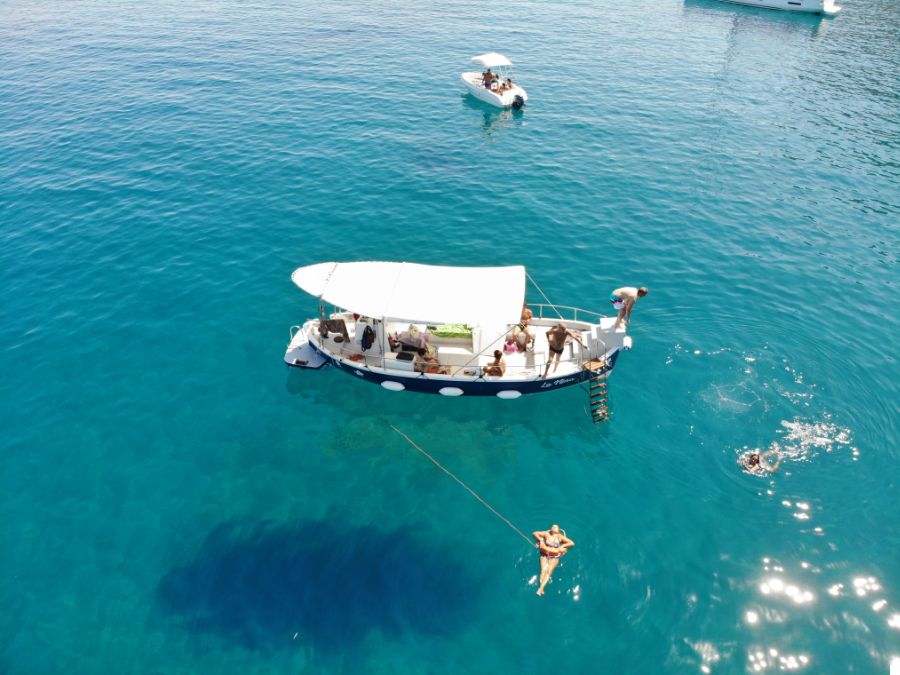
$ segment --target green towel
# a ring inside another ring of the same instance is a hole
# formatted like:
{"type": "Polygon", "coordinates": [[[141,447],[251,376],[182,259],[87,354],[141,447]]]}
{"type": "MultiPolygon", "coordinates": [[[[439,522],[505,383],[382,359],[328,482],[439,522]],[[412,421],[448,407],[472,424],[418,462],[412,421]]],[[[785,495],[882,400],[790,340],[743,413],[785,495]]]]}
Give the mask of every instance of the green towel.
{"type": "Polygon", "coordinates": [[[429,326],[428,331],[436,337],[445,338],[472,338],[472,328],[465,324],[445,324],[438,326],[429,326]]]}

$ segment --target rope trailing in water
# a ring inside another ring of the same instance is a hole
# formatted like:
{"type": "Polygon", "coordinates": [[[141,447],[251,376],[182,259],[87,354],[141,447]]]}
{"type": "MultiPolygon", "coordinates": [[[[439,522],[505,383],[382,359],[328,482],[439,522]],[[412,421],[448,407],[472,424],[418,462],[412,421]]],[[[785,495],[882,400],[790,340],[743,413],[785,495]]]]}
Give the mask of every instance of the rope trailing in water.
{"type": "Polygon", "coordinates": [[[549,299],[542,289],[526,270],[526,276],[540,293],[548,305],[552,307],[562,321],[563,317],[557,308],[549,299]]]}
{"type": "Polygon", "coordinates": [[[504,522],[517,533],[532,547],[537,547],[536,543],[508,519],[502,515],[465,483],[454,474],[442,465],[433,457],[416,443],[407,435],[392,424],[389,424],[390,427],[436,466],[452,478],[488,509],[504,522]]]}

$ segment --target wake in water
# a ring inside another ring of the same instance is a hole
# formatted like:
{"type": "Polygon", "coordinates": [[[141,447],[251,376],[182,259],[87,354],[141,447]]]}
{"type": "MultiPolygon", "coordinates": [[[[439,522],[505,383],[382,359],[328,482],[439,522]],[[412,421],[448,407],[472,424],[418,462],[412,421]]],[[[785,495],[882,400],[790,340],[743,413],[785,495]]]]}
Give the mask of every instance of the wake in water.
{"type": "MultiPolygon", "coordinates": [[[[812,382],[784,356],[777,354],[766,345],[754,350],[743,350],[726,347],[712,350],[703,350],[676,343],[665,364],[672,365],[677,362],[695,369],[701,361],[717,362],[718,381],[706,382],[698,392],[697,415],[713,415],[717,418],[729,417],[741,420],[749,428],[765,429],[769,425],[777,425],[774,432],[778,437],[767,443],[745,444],[734,449],[738,464],[747,471],[750,457],[754,455],[765,460],[756,464],[749,472],[767,477],[785,462],[808,462],[820,454],[849,448],[855,461],[859,455],[858,449],[852,445],[852,430],[835,423],[830,412],[815,410],[818,386],[812,382]]],[[[707,372],[715,372],[708,365],[707,372]]]]}
{"type": "MultiPolygon", "coordinates": [[[[809,461],[822,452],[830,453],[838,449],[849,448],[853,455],[853,460],[856,461],[860,450],[851,444],[851,432],[848,428],[840,427],[829,420],[830,416],[826,415],[826,419],[819,422],[807,422],[796,418],[791,421],[783,420],[776,433],[783,434],[782,439],[772,441],[766,449],[745,446],[737,451],[739,456],[739,463],[743,463],[748,455],[754,454],[776,456],[785,461],[800,462],[809,461]]],[[[759,475],[767,475],[763,471],[759,475]]]]}

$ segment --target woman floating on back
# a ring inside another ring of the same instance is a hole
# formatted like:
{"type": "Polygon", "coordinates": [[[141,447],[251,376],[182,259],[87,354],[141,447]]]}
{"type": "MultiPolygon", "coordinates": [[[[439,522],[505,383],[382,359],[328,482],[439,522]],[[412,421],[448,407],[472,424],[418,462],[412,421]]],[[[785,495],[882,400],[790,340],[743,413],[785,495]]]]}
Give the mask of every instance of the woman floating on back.
{"type": "Polygon", "coordinates": [[[533,537],[537,540],[540,553],[540,564],[541,570],[539,587],[536,593],[539,597],[543,595],[545,587],[550,580],[553,573],[560,561],[561,556],[565,554],[569,548],[575,545],[574,541],[568,538],[558,525],[553,524],[548,531],[533,531],[533,537]]]}

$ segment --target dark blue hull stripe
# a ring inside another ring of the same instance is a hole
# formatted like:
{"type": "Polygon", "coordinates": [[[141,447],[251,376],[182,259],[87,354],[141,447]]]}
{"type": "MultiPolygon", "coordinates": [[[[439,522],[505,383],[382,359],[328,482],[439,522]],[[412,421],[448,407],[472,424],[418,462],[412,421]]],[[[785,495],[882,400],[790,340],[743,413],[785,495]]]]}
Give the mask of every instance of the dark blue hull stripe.
{"type": "MultiPolygon", "coordinates": [[[[407,377],[390,375],[374,371],[361,364],[349,364],[339,360],[324,351],[317,350],[336,368],[365,381],[377,384],[387,381],[402,384],[405,391],[439,394],[441,389],[451,387],[462,390],[464,396],[495,396],[500,392],[513,391],[528,394],[538,393],[573,385],[589,380],[594,374],[584,369],[578,373],[557,377],[550,375],[548,379],[520,380],[478,380],[435,379],[422,374],[407,377]]],[[[610,355],[610,364],[605,372],[612,371],[619,356],[619,349],[610,355]]]]}

